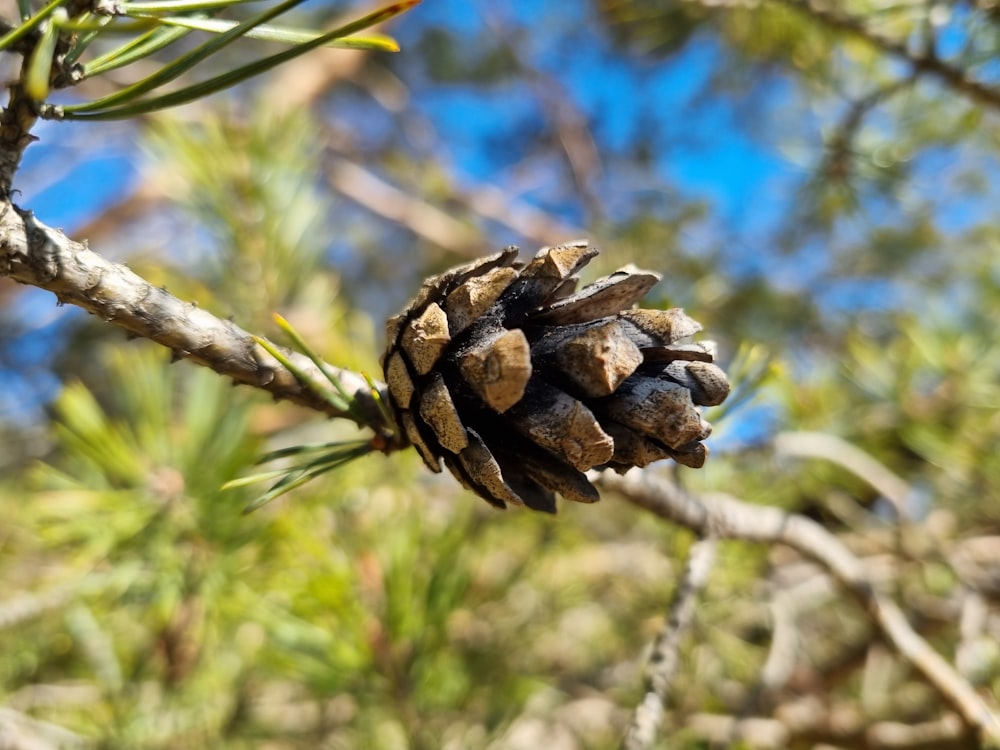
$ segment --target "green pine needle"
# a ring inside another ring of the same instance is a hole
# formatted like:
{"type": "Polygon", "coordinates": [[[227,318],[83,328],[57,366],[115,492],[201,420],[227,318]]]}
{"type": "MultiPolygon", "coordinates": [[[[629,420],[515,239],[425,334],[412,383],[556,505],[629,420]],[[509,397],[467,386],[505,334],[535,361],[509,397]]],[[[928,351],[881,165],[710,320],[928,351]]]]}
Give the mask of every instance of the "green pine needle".
{"type": "Polygon", "coordinates": [[[90,78],[123,67],[145,58],[189,34],[191,30],[179,27],[157,27],[132,40],[118,48],[88,62],[84,67],[84,78],[90,78]]]}
{"type": "Polygon", "coordinates": [[[88,49],[90,44],[106,29],[115,29],[112,25],[113,18],[109,16],[97,15],[90,12],[86,12],[77,18],[71,19],[59,25],[67,31],[76,33],[76,39],[67,51],[63,63],[65,67],[75,64],[83,53],[88,49]]]}
{"type": "Polygon", "coordinates": [[[291,456],[305,456],[316,454],[313,458],[282,469],[264,472],[232,480],[223,485],[222,490],[232,489],[263,481],[279,478],[268,490],[249,504],[244,510],[245,514],[251,513],[264,505],[315,478],[372,452],[374,448],[369,440],[350,441],[300,445],[274,451],[262,457],[258,463],[262,463],[291,456]]]}
{"type": "Polygon", "coordinates": [[[371,395],[376,405],[383,420],[383,424],[389,426],[395,425],[396,421],[388,405],[382,397],[381,389],[374,379],[366,372],[361,373],[369,387],[371,395]]]}
{"type": "Polygon", "coordinates": [[[50,89],[50,79],[52,71],[53,58],[59,35],[59,20],[67,19],[67,14],[64,8],[59,7],[54,9],[53,13],[32,53],[24,81],[24,91],[31,99],[42,101],[47,97],[50,89]]]}
{"type": "MultiPolygon", "coordinates": [[[[129,86],[125,87],[114,93],[90,102],[68,105],[63,108],[64,113],[84,113],[123,105],[161,86],[174,80],[206,59],[246,34],[250,30],[292,9],[305,0],[284,0],[284,1],[238,24],[228,31],[218,35],[160,68],[154,73],[129,86]]],[[[92,70],[85,67],[85,74],[92,75],[92,70]]]]}
{"type": "MultiPolygon", "coordinates": [[[[0,51],[8,48],[37,28],[44,21],[58,8],[66,3],[69,0],[52,0],[36,13],[27,18],[18,26],[14,28],[0,38],[0,51]]],[[[25,8],[22,5],[22,19],[24,16],[24,12],[25,8]]]]}
{"type": "Polygon", "coordinates": [[[351,405],[352,399],[338,383],[336,394],[315,382],[309,374],[295,364],[279,349],[267,339],[254,336],[255,341],[288,370],[303,384],[316,394],[320,396],[338,411],[348,415],[352,413],[351,405]]]}
{"type": "Polygon", "coordinates": [[[307,343],[288,321],[279,314],[274,314],[273,318],[281,330],[291,339],[294,348],[309,358],[324,375],[336,391],[347,405],[346,411],[354,415],[353,402],[353,396],[344,389],[339,379],[330,370],[327,364],[307,343]]]}
{"type": "MultiPolygon", "coordinates": [[[[249,78],[262,73],[316,48],[335,43],[340,46],[382,49],[399,49],[394,41],[380,35],[361,38],[347,39],[357,32],[387,20],[418,4],[421,0],[403,0],[380,9],[331,31],[313,37],[279,53],[256,60],[238,68],[170,93],[146,99],[142,96],[183,74],[209,56],[298,4],[304,0],[287,0],[276,6],[228,29],[144,79],[115,93],[90,102],[53,108],[47,116],[63,119],[90,120],[104,120],[128,118],[188,103],[233,86],[249,78]]],[[[176,30],[186,33],[191,29],[175,25],[176,30]]],[[[87,75],[94,75],[94,67],[84,69],[87,75]]],[[[120,66],[120,60],[113,60],[114,67],[120,66]]]]}
{"type": "Polygon", "coordinates": [[[132,16],[143,14],[171,14],[221,10],[234,6],[234,0],[164,0],[160,2],[124,2],[119,6],[123,15],[132,16]]]}
{"type": "MultiPolygon", "coordinates": [[[[258,460],[257,465],[287,458],[304,459],[286,468],[263,472],[232,480],[224,485],[222,489],[231,489],[265,481],[277,480],[268,490],[249,505],[244,512],[249,513],[318,476],[376,450],[376,443],[370,439],[304,444],[280,449],[267,453],[258,460]]],[[[354,415],[356,400],[344,388],[329,367],[285,318],[275,313],[274,319],[279,328],[289,337],[293,349],[309,358],[327,378],[333,389],[316,382],[273,343],[261,337],[254,337],[256,342],[292,373],[303,384],[348,417],[354,415]]],[[[363,374],[386,425],[391,425],[394,421],[381,397],[378,386],[370,376],[363,374]]]]}
{"type": "MultiPolygon", "coordinates": [[[[313,41],[322,35],[308,30],[262,24],[246,33],[246,37],[261,40],[297,45],[313,41]]],[[[170,26],[178,26],[194,30],[219,34],[224,33],[236,26],[239,22],[223,19],[172,16],[157,19],[159,23],[170,26]]],[[[384,35],[370,35],[363,37],[355,37],[331,39],[323,46],[395,52],[399,51],[399,46],[392,38],[384,35]]]]}

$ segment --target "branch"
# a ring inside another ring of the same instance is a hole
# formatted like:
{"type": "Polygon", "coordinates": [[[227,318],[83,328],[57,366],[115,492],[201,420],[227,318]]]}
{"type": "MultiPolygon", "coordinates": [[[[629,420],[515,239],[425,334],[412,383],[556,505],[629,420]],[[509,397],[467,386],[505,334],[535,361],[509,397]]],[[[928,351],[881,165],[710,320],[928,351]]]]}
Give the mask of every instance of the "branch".
{"type": "Polygon", "coordinates": [[[661,724],[670,688],[678,670],[681,639],[691,626],[694,616],[696,599],[705,586],[714,562],[717,544],[713,536],[697,539],[689,552],[687,562],[673,600],[668,618],[655,643],[649,662],[646,693],[634,712],[633,717],[622,743],[623,750],[645,750],[652,747],[661,724]]]}
{"type": "Polygon", "coordinates": [[[863,562],[851,553],[836,537],[812,520],[773,507],[752,505],[723,494],[696,496],[648,472],[631,471],[623,476],[607,471],[592,475],[596,484],[607,490],[618,492],[635,505],[692,530],[697,534],[788,546],[825,567],[836,580],[862,604],[884,636],[909,663],[954,706],[968,724],[995,742],[1000,742],[1000,717],[991,710],[970,684],[913,629],[896,603],[877,590],[863,562]]]}
{"type": "MultiPolygon", "coordinates": [[[[148,338],[170,349],[175,357],[187,359],[232,378],[236,382],[269,391],[276,399],[285,399],[333,417],[346,417],[386,438],[377,403],[366,380],[357,373],[326,365],[328,371],[354,399],[357,412],[347,413],[331,405],[261,348],[250,334],[229,320],[224,320],[149,283],[124,266],[108,260],[39,221],[33,214],[10,203],[0,203],[0,275],[53,292],[60,303],[69,303],[125,330],[130,336],[148,338]]],[[[287,358],[317,384],[325,382],[324,373],[305,356],[286,350],[287,358]]]]}

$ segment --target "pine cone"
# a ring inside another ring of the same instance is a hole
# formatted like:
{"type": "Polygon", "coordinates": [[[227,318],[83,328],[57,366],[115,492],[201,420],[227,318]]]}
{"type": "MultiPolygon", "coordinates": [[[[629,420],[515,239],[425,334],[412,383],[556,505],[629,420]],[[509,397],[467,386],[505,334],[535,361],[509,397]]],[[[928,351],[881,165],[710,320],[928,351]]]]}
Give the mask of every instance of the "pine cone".
{"type": "Polygon", "coordinates": [[[517,248],[509,247],[495,255],[454,268],[426,281],[414,300],[387,323],[388,348],[381,360],[396,421],[432,471],[441,472],[441,460],[464,486],[500,509],[511,503],[554,513],[556,492],[573,501],[594,502],[600,498],[584,474],[587,469],[609,467],[622,471],[667,457],[693,468],[702,467],[708,452],[702,442],[712,431],[697,407],[720,404],[730,392],[725,374],[714,364],[710,345],[680,342],[702,328],[681,310],[633,310],[633,306],[659,279],[658,275],[629,266],[576,292],[576,272],[598,253],[584,242],[544,248],[527,264],[516,261],[517,248]]]}

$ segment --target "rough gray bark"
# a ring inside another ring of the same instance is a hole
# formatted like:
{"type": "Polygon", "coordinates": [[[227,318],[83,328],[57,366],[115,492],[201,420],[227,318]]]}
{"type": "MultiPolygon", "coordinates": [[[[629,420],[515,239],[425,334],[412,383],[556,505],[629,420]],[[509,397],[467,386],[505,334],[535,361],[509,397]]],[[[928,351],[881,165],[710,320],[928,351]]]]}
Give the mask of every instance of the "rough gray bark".
{"type": "MultiPolygon", "coordinates": [[[[153,286],[125,266],[110,261],[38,220],[33,214],[5,201],[0,205],[0,276],[51,291],[60,303],[73,304],[135,336],[152,340],[170,349],[177,358],[188,359],[244,384],[269,391],[276,399],[285,399],[334,417],[347,417],[361,425],[377,429],[382,422],[369,385],[360,375],[328,365],[329,371],[362,408],[359,414],[346,414],[312,391],[254,341],[252,335],[229,320],[221,319],[192,303],[182,301],[161,288],[153,286]]],[[[318,383],[327,382],[317,366],[304,356],[288,351],[289,360],[318,383]]]]}

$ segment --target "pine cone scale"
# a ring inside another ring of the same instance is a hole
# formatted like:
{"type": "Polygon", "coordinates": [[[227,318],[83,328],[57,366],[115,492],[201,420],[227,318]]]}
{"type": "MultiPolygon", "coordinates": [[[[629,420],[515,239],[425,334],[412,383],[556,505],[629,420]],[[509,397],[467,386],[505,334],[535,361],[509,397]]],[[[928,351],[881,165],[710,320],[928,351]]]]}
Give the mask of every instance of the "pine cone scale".
{"type": "Polygon", "coordinates": [[[631,379],[612,397],[606,399],[600,404],[609,417],[631,428],[641,435],[660,441],[670,448],[676,448],[708,437],[710,427],[702,418],[690,395],[690,391],[683,386],[668,380],[641,377],[631,379]]]}
{"type": "Polygon", "coordinates": [[[452,291],[445,300],[444,307],[448,320],[450,333],[454,336],[459,334],[484,315],[493,305],[517,276],[517,271],[510,267],[497,267],[486,272],[480,277],[474,277],[452,291]]]}
{"type": "Polygon", "coordinates": [[[563,325],[592,321],[600,318],[612,316],[638,302],[661,279],[658,274],[636,270],[632,271],[620,271],[595,282],[579,292],[552,304],[548,310],[536,316],[535,321],[549,325],[563,325]]]}
{"type": "Polygon", "coordinates": [[[422,420],[430,427],[441,446],[451,453],[459,453],[469,445],[468,435],[455,407],[455,405],[440,373],[432,373],[421,395],[418,412],[422,420]]]}
{"type": "Polygon", "coordinates": [[[560,390],[540,380],[531,384],[522,400],[509,410],[510,422],[516,430],[539,446],[563,458],[572,466],[581,471],[606,463],[613,454],[613,441],[601,427],[595,415],[579,401],[560,390]]]}
{"type": "Polygon", "coordinates": [[[415,448],[427,467],[434,473],[441,473],[441,459],[440,455],[423,436],[412,412],[408,411],[398,412],[397,418],[408,440],[415,448]]]}
{"type": "Polygon", "coordinates": [[[451,340],[446,313],[440,306],[432,301],[420,315],[408,321],[402,330],[400,337],[400,345],[417,374],[424,375],[431,371],[451,340]]]}
{"type": "Polygon", "coordinates": [[[479,343],[456,356],[459,361],[459,368],[465,381],[480,398],[498,413],[502,413],[521,400],[532,374],[531,354],[530,345],[521,329],[505,329],[501,327],[499,331],[482,337],[479,343]]]}
{"type": "Polygon", "coordinates": [[[467,489],[474,491],[493,505],[503,509],[507,503],[519,505],[525,504],[520,496],[506,484],[500,465],[475,430],[468,429],[469,445],[455,456],[445,455],[444,460],[449,469],[467,489]]]}
{"type": "Polygon", "coordinates": [[[552,356],[552,365],[585,396],[596,398],[612,394],[643,362],[643,354],[615,319],[607,318],[580,330],[575,326],[566,326],[538,344],[537,356],[543,360],[548,356],[552,356]]]}
{"type": "Polygon", "coordinates": [[[404,409],[409,408],[416,389],[408,367],[401,353],[398,350],[385,359],[384,372],[390,395],[394,401],[404,409]]]}

